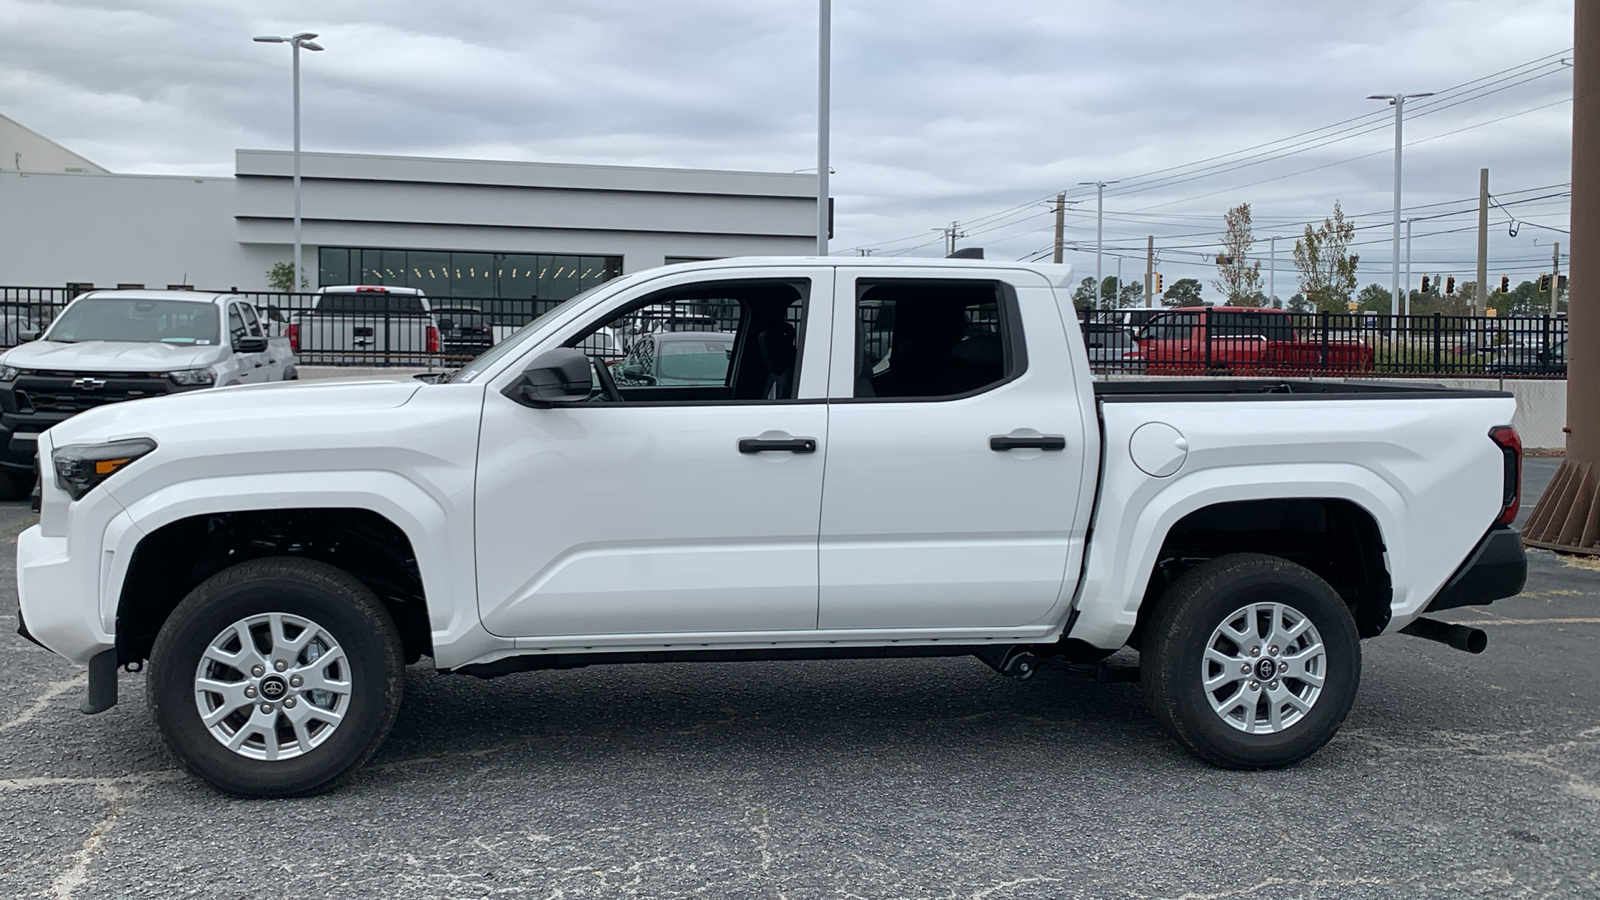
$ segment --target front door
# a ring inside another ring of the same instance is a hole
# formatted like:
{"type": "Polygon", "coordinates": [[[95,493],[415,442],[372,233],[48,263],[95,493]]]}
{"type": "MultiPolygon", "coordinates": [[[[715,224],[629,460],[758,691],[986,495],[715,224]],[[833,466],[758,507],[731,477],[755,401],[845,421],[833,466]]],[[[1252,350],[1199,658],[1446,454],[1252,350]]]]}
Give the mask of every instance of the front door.
{"type": "Polygon", "coordinates": [[[1013,278],[952,277],[951,270],[930,268],[924,277],[880,277],[868,269],[838,271],[826,478],[820,533],[820,627],[827,629],[983,629],[1020,627],[1041,622],[1070,590],[1065,581],[1081,564],[1086,518],[1081,497],[1098,461],[1097,436],[1086,433],[1081,386],[1070,359],[1064,324],[1050,285],[1036,273],[1008,273],[1013,278]]]}
{"type": "Polygon", "coordinates": [[[611,302],[551,344],[584,349],[598,366],[590,399],[546,409],[527,408],[492,390],[485,399],[476,494],[480,615],[489,632],[514,637],[778,633],[815,629],[817,612],[817,530],[827,438],[826,384],[832,269],[797,269],[789,274],[763,269],[757,277],[667,275],[611,302]],[[653,343],[661,349],[649,369],[620,359],[592,336],[623,332],[640,307],[679,304],[692,331],[655,333],[653,343]]]}

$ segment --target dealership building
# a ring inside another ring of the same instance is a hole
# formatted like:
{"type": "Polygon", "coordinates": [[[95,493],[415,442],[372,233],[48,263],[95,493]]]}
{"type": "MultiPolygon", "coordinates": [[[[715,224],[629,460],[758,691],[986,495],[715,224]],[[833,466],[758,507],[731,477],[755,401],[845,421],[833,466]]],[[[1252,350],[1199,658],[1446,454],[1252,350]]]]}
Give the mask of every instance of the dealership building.
{"type": "MultiPolygon", "coordinates": [[[[419,287],[431,296],[563,299],[610,277],[678,261],[750,255],[804,255],[816,252],[815,175],[320,153],[302,153],[302,239],[306,286],[361,283],[419,287]]],[[[288,151],[237,150],[233,177],[117,175],[0,115],[0,285],[51,287],[74,285],[266,290],[268,270],[292,259],[293,155],[288,151]]]]}

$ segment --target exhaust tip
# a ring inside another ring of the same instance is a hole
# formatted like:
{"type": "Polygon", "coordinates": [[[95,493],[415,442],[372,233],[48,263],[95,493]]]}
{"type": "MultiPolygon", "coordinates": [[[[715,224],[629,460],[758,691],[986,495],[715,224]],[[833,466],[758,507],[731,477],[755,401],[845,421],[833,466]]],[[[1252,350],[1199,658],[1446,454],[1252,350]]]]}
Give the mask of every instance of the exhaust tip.
{"type": "Polygon", "coordinates": [[[1427,618],[1418,618],[1400,630],[1402,633],[1445,644],[1459,650],[1473,654],[1481,654],[1486,649],[1488,641],[1487,633],[1481,629],[1427,618]]]}

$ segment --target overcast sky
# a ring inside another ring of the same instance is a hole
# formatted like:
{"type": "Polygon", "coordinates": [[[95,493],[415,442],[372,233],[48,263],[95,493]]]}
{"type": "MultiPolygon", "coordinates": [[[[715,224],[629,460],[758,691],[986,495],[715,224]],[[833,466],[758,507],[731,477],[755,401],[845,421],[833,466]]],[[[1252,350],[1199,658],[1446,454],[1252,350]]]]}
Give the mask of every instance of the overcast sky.
{"type": "MultiPolygon", "coordinates": [[[[1566,241],[1566,185],[1569,180],[1572,0],[1345,0],[1341,3],[1017,0],[834,0],[833,185],[839,211],[834,251],[939,255],[937,228],[958,220],[992,259],[1030,256],[1049,247],[1052,215],[1041,203],[1060,189],[1079,200],[1068,219],[1069,261],[1094,272],[1094,192],[1078,182],[1106,180],[1105,269],[1143,277],[1144,235],[1154,234],[1166,279],[1215,276],[1200,254],[1213,253],[1225,209],[1252,202],[1259,236],[1292,235],[1339,200],[1362,228],[1362,281],[1389,281],[1393,112],[1367,94],[1455,90],[1408,106],[1405,201],[1415,222],[1414,271],[1468,274],[1474,265],[1478,169],[1491,169],[1491,191],[1508,206],[1492,216],[1491,274],[1527,278],[1548,269],[1552,240],[1566,241]],[[1345,122],[1336,128],[1169,173],[1166,182],[1141,177],[1345,122]]],[[[815,165],[816,3],[809,0],[516,0],[334,0],[240,3],[235,0],[152,0],[124,3],[0,0],[0,112],[117,172],[231,174],[234,148],[285,148],[289,143],[288,48],[250,43],[252,34],[316,31],[328,50],[303,59],[303,139],[307,150],[783,171],[815,165]]],[[[1292,294],[1291,240],[1279,240],[1278,294],[1292,294]]]]}

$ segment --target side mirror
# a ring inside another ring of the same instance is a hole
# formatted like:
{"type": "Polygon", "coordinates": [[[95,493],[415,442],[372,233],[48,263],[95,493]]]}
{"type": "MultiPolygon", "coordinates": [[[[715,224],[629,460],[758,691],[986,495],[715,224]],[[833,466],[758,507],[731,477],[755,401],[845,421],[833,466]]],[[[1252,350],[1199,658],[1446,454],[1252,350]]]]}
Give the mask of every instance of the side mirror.
{"type": "Polygon", "coordinates": [[[268,347],[268,339],[263,336],[246,336],[238,339],[235,343],[235,352],[244,353],[265,352],[268,347]]]}
{"type": "Polygon", "coordinates": [[[551,408],[555,403],[586,399],[590,394],[592,386],[592,367],[588,357],[576,348],[559,348],[540,355],[523,371],[522,377],[506,389],[505,394],[514,401],[533,408],[551,408]]]}
{"type": "Polygon", "coordinates": [[[270,321],[283,322],[287,321],[287,317],[282,309],[276,306],[266,306],[266,316],[270,321]]]}
{"type": "Polygon", "coordinates": [[[18,332],[18,338],[20,342],[29,342],[37,340],[42,332],[42,329],[28,328],[18,332]]]}

